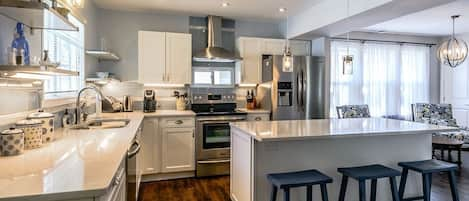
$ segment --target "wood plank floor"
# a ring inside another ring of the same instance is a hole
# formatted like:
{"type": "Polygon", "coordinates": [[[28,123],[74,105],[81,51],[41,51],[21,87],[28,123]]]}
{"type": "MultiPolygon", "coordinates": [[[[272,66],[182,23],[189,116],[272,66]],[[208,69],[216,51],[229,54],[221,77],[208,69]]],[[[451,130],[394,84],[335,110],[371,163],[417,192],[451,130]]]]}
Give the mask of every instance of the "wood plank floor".
{"type": "MultiPolygon", "coordinates": [[[[225,176],[226,177],[218,177],[202,179],[198,179],[192,178],[157,182],[143,183],[140,193],[140,200],[143,201],[229,201],[229,177],[225,176]]],[[[438,174],[433,176],[432,197],[432,201],[451,201],[451,194],[447,176],[442,174],[438,174]]],[[[464,152],[463,157],[464,164],[461,174],[457,177],[460,199],[462,201],[469,201],[469,152],[464,152]]],[[[331,201],[336,199],[330,198],[331,201]]]]}

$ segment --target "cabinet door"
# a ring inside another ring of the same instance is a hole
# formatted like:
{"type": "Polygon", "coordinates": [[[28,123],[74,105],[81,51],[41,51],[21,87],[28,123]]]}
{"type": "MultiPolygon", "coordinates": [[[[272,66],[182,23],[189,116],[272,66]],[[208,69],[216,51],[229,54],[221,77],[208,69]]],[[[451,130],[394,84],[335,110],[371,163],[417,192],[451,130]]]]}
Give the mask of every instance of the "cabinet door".
{"type": "Polygon", "coordinates": [[[167,79],[169,83],[176,84],[191,84],[191,75],[192,48],[192,40],[190,34],[178,33],[166,33],[166,69],[167,79]]]}
{"type": "Polygon", "coordinates": [[[306,41],[296,40],[291,40],[290,43],[290,49],[293,55],[296,56],[307,56],[311,55],[310,51],[311,47],[310,42],[306,41]]]}
{"type": "Polygon", "coordinates": [[[190,171],[195,170],[194,130],[194,128],[163,128],[162,131],[163,142],[162,145],[163,148],[162,153],[162,172],[166,173],[173,172],[186,171],[190,171]]]}
{"type": "Polygon", "coordinates": [[[240,55],[243,59],[237,67],[237,70],[239,75],[238,82],[242,84],[256,84],[261,82],[260,76],[261,68],[262,49],[263,39],[257,38],[240,38],[238,42],[238,47],[240,55]]]}
{"type": "Polygon", "coordinates": [[[159,154],[161,154],[160,147],[161,140],[158,140],[159,135],[158,134],[158,118],[145,118],[143,122],[143,127],[141,145],[142,145],[141,150],[141,161],[140,165],[143,174],[152,174],[160,172],[160,158],[159,154]]]}
{"type": "Polygon", "coordinates": [[[138,31],[138,76],[139,82],[144,84],[159,83],[163,83],[166,79],[165,80],[166,57],[165,53],[166,49],[166,41],[164,32],[160,32],[138,31]]]}
{"type": "Polygon", "coordinates": [[[285,46],[285,40],[283,39],[264,39],[263,50],[263,54],[279,55],[283,55],[284,50],[285,46]]]}

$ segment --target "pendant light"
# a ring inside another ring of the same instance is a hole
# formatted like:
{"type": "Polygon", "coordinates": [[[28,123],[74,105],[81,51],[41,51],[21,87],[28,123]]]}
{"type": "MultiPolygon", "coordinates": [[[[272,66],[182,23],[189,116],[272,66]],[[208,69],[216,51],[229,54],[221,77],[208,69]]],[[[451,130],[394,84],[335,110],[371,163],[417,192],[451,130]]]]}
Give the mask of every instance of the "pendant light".
{"type": "Polygon", "coordinates": [[[453,24],[453,30],[451,38],[446,41],[439,46],[438,51],[438,59],[443,63],[453,68],[457,67],[459,65],[464,62],[467,57],[468,51],[468,47],[465,41],[461,39],[457,39],[455,36],[455,20],[461,16],[459,15],[453,15],[455,16],[451,16],[453,24]]]}
{"type": "MultiPolygon", "coordinates": [[[[352,75],[353,73],[353,55],[350,54],[349,47],[350,37],[349,33],[351,32],[347,32],[347,52],[345,56],[343,56],[343,75],[352,75]]],[[[349,13],[350,7],[349,2],[351,0],[347,0],[347,18],[349,18],[349,13]]]]}
{"type": "MultiPolygon", "coordinates": [[[[282,69],[283,72],[293,72],[293,57],[291,53],[289,44],[288,35],[288,15],[287,13],[286,22],[286,29],[285,46],[283,54],[282,69]]],[[[284,13],[286,11],[285,9],[284,13]]]]}

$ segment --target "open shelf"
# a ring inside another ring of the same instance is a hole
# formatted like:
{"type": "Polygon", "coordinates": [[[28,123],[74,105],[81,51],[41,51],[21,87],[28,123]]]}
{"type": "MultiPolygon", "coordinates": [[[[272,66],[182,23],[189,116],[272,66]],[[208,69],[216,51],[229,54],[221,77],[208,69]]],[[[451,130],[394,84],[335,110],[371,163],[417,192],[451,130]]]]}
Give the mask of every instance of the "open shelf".
{"type": "Polygon", "coordinates": [[[13,75],[17,73],[21,73],[36,74],[40,75],[57,76],[79,76],[79,72],[67,70],[55,67],[49,66],[26,66],[4,65],[0,65],[0,71],[4,76],[13,75]]]}
{"type": "Polygon", "coordinates": [[[87,50],[86,53],[88,55],[98,58],[99,61],[119,61],[120,59],[120,57],[113,53],[108,51],[96,50],[87,50]]]}
{"type": "Polygon", "coordinates": [[[60,14],[55,10],[45,3],[36,1],[5,0],[0,0],[0,14],[6,17],[15,21],[23,23],[26,26],[32,29],[48,29],[52,30],[73,31],[78,31],[78,27],[74,26],[68,19],[60,14]],[[52,16],[50,21],[46,23],[43,17],[47,15],[52,16]]]}

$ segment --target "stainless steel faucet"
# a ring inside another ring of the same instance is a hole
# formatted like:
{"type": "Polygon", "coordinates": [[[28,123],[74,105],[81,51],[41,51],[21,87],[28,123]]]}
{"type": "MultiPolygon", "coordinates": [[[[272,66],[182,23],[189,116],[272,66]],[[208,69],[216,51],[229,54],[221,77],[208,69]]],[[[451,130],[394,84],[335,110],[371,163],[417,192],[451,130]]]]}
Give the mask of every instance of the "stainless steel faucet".
{"type": "Polygon", "coordinates": [[[92,90],[96,92],[96,113],[98,116],[102,113],[102,109],[101,102],[104,97],[104,96],[101,91],[97,88],[93,86],[89,86],[82,89],[78,92],[78,95],[76,101],[76,113],[77,124],[81,124],[82,119],[81,118],[81,113],[82,107],[81,109],[80,102],[81,96],[83,92],[88,90],[92,90]]]}

